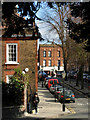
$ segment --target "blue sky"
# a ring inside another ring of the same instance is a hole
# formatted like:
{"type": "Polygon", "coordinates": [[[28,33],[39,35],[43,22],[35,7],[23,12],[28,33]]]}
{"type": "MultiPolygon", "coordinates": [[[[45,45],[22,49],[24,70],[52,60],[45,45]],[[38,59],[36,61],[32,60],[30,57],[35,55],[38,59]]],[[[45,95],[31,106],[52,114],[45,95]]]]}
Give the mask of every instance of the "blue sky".
{"type": "MultiPolygon", "coordinates": [[[[54,30],[51,30],[51,29],[48,23],[37,20],[35,21],[39,28],[39,32],[41,33],[43,38],[46,39],[46,40],[39,43],[44,44],[42,43],[46,44],[50,44],[47,42],[47,39],[51,41],[58,39],[58,36],[54,30]]],[[[42,6],[39,11],[38,10],[37,16],[43,19],[47,19],[46,18],[47,13],[49,13],[51,16],[54,11],[52,10],[54,9],[50,9],[47,5],[47,3],[43,3],[42,6]]]]}
{"type": "MultiPolygon", "coordinates": [[[[55,42],[60,43],[60,41],[58,35],[55,30],[50,27],[50,23],[49,25],[48,23],[37,20],[35,20],[35,22],[39,28],[39,31],[44,39],[46,40],[38,43],[41,44],[49,44],[52,42],[48,43],[50,42],[47,42],[47,40],[52,41],[57,41],[55,42]]],[[[49,8],[46,2],[43,3],[42,1],[41,7],[37,14],[38,17],[43,19],[47,20],[48,17],[46,16],[48,15],[55,19],[55,17],[58,23],[59,23],[58,15],[53,9],[49,8]]],[[[25,18],[27,18],[25,19],[29,18],[29,16],[28,14],[25,18]]],[[[18,9],[18,4],[17,7],[18,9]]],[[[53,22],[52,20],[51,22],[53,22]]]]}

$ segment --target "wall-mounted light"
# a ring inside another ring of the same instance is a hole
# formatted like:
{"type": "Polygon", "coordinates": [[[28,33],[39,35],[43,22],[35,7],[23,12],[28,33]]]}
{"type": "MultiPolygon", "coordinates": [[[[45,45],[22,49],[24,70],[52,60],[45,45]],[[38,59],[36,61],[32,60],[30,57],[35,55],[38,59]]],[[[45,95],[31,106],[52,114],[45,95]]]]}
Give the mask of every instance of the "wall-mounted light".
{"type": "Polygon", "coordinates": [[[25,72],[28,72],[29,70],[29,68],[25,68],[25,72]]]}

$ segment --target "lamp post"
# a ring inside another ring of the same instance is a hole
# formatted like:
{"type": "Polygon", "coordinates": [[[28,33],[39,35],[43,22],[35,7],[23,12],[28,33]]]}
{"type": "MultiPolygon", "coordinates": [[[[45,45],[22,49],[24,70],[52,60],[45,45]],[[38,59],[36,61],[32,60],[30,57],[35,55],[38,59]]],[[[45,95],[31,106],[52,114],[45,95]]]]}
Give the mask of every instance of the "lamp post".
{"type": "MultiPolygon", "coordinates": [[[[27,85],[27,83],[25,83],[24,96],[24,103],[25,109],[25,113],[27,113],[27,102],[28,98],[27,100],[28,96],[27,85]]],[[[29,70],[29,68],[25,68],[22,72],[24,74],[26,74],[29,70]]],[[[25,77],[24,80],[25,82],[25,77]]]]}
{"type": "Polygon", "coordinates": [[[43,69],[42,71],[42,89],[43,87],[43,69]]]}
{"type": "Polygon", "coordinates": [[[64,94],[65,96],[64,89],[64,82],[66,74],[65,71],[63,74],[62,72],[63,82],[63,97],[64,95],[63,99],[63,103],[62,110],[65,111],[65,101],[64,96],[65,98],[64,94]]]}
{"type": "Polygon", "coordinates": [[[42,65],[41,73],[42,73],[41,77],[42,87],[43,89],[43,67],[42,65]]]}

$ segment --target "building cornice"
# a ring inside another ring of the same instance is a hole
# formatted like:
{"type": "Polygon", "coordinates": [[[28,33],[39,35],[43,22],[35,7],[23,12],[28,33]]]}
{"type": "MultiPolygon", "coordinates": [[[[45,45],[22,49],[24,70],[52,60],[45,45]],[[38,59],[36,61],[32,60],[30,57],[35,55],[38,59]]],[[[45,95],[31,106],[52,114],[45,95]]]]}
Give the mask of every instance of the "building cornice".
{"type": "Polygon", "coordinates": [[[37,35],[36,37],[2,37],[1,40],[4,41],[9,40],[7,41],[16,40],[37,40],[38,39],[37,35]]]}

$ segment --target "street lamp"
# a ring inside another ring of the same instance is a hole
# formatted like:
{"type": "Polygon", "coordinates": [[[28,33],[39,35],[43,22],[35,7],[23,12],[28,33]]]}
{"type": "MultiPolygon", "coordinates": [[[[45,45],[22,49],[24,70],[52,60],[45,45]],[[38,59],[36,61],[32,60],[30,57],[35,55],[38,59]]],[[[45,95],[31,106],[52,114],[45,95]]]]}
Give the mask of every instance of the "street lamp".
{"type": "Polygon", "coordinates": [[[43,87],[43,68],[42,70],[42,89],[43,87]]]}
{"type": "Polygon", "coordinates": [[[64,95],[63,100],[63,105],[62,108],[64,112],[65,110],[65,101],[64,96],[65,98],[64,94],[65,96],[64,89],[64,82],[66,74],[64,70],[64,73],[62,73],[63,83],[63,97],[64,95]]]}

